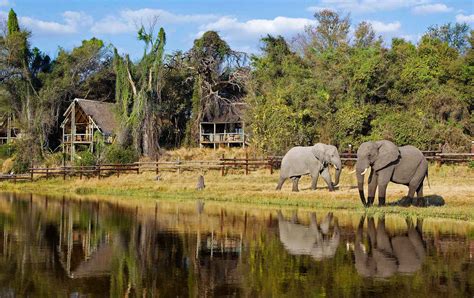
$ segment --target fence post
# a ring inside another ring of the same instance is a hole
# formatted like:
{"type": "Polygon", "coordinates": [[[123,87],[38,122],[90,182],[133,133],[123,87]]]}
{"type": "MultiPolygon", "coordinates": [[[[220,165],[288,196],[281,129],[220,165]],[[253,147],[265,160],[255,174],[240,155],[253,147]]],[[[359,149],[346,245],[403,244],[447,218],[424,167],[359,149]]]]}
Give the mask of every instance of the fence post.
{"type": "Polygon", "coordinates": [[[66,168],[64,165],[62,169],[63,169],[63,180],[66,180],[66,168]]]}
{"type": "Polygon", "coordinates": [[[181,165],[180,157],[178,157],[177,160],[177,170],[178,174],[181,174],[181,168],[180,163],[181,165]]]}
{"type": "Polygon", "coordinates": [[[33,183],[33,179],[34,171],[33,165],[32,165],[30,173],[30,179],[33,183]]]}
{"type": "Polygon", "coordinates": [[[49,166],[46,166],[46,179],[49,179],[49,166]]]}
{"type": "Polygon", "coordinates": [[[222,164],[221,171],[221,176],[224,176],[225,174],[225,158],[223,153],[222,156],[221,160],[222,164]]]}
{"type": "Polygon", "coordinates": [[[120,170],[121,166],[120,165],[116,167],[117,177],[121,176],[120,175],[120,170]]]}
{"type": "Polygon", "coordinates": [[[83,166],[80,166],[79,169],[80,180],[82,180],[83,170],[83,166]]]}
{"type": "Polygon", "coordinates": [[[159,161],[157,158],[156,163],[156,175],[160,174],[159,173],[159,161]]]}
{"type": "Polygon", "coordinates": [[[435,158],[436,162],[436,164],[438,167],[442,165],[442,156],[437,154],[436,154],[435,158]]]}
{"type": "Polygon", "coordinates": [[[248,175],[249,173],[249,161],[248,154],[246,151],[245,160],[245,175],[248,175]]]}
{"type": "Polygon", "coordinates": [[[101,171],[100,166],[100,164],[98,164],[97,167],[97,173],[99,181],[101,178],[100,169],[101,171]]]}
{"type": "Polygon", "coordinates": [[[140,163],[135,163],[135,164],[137,167],[136,172],[137,170],[137,175],[141,174],[140,173],[140,163]]]}

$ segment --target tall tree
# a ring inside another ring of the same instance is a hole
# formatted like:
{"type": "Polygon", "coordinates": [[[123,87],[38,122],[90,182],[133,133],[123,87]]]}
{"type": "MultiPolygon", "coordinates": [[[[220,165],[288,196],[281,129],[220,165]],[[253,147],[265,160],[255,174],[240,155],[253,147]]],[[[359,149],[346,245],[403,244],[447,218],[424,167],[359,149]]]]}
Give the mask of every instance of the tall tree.
{"type": "Polygon", "coordinates": [[[248,76],[247,58],[244,53],[233,51],[225,41],[221,39],[217,32],[209,31],[204,33],[202,37],[194,41],[194,45],[188,54],[195,81],[193,97],[193,103],[192,118],[188,130],[188,136],[189,143],[196,143],[198,138],[199,126],[199,122],[221,116],[228,117],[237,113],[235,103],[242,101],[242,98],[245,93],[244,87],[248,76]]]}
{"type": "Polygon", "coordinates": [[[121,124],[120,141],[123,146],[132,145],[138,153],[145,156],[154,157],[158,155],[160,134],[162,125],[160,114],[160,110],[162,103],[163,73],[164,69],[164,49],[166,42],[165,30],[161,27],[156,37],[153,32],[154,24],[147,30],[142,26],[138,33],[138,39],[144,42],[144,54],[141,60],[135,64],[131,62],[129,56],[120,56],[115,48],[114,55],[114,66],[116,77],[116,98],[121,124]],[[127,138],[130,132],[131,139],[127,138]]]}

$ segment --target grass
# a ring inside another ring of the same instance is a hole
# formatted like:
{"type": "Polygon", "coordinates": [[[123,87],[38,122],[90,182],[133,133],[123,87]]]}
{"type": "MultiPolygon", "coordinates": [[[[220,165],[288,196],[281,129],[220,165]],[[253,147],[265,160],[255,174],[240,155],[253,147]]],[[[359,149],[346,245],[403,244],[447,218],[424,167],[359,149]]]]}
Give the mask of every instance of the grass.
{"type": "MultiPolygon", "coordinates": [[[[446,200],[446,205],[442,207],[430,207],[426,208],[412,207],[407,208],[401,207],[373,207],[365,209],[360,202],[356,185],[355,175],[349,173],[350,169],[345,169],[342,174],[339,189],[334,192],[329,192],[321,178],[318,184],[318,189],[314,191],[309,190],[310,181],[309,177],[305,177],[300,180],[300,193],[291,193],[291,182],[287,181],[280,192],[274,190],[278,179],[278,172],[271,175],[265,170],[253,172],[248,176],[235,172],[222,177],[219,171],[210,171],[204,174],[206,186],[204,191],[196,191],[195,187],[199,173],[193,172],[185,172],[180,174],[169,172],[160,173],[160,178],[158,182],[154,173],[133,174],[109,177],[101,180],[94,178],[86,180],[56,178],[47,180],[41,179],[34,182],[26,182],[14,184],[7,182],[0,184],[0,190],[5,191],[31,192],[41,194],[77,196],[98,196],[105,200],[110,199],[117,199],[136,202],[148,202],[157,200],[170,201],[186,201],[200,199],[211,202],[230,203],[278,207],[340,211],[372,215],[389,214],[398,214],[404,216],[415,216],[427,218],[447,218],[474,221],[474,170],[464,166],[443,166],[439,167],[432,165],[429,170],[429,180],[431,187],[425,186],[425,195],[434,194],[441,195],[446,200]]],[[[388,202],[397,200],[407,194],[407,187],[390,183],[387,191],[388,197],[388,202]]]]}

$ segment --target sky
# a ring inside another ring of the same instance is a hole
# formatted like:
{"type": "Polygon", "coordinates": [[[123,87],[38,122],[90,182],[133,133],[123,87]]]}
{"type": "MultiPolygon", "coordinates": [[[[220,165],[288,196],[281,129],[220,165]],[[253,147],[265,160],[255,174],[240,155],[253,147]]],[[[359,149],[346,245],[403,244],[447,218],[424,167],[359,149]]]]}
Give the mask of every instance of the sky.
{"type": "Polygon", "coordinates": [[[208,30],[217,31],[229,44],[233,49],[257,54],[260,46],[259,39],[268,34],[285,36],[289,40],[296,35],[303,32],[307,25],[318,25],[313,16],[320,9],[332,9],[343,15],[349,14],[354,28],[361,20],[370,22],[378,35],[382,35],[389,45],[391,37],[401,37],[416,43],[430,25],[440,25],[450,22],[464,22],[474,28],[474,0],[298,0],[219,0],[192,1],[188,0],[164,0],[160,1],[144,0],[137,1],[113,0],[96,1],[90,0],[0,0],[0,19],[6,19],[9,9],[13,8],[17,14],[21,25],[32,32],[31,45],[39,48],[51,56],[56,56],[59,46],[68,50],[81,44],[82,40],[97,37],[114,46],[122,53],[128,53],[136,59],[143,53],[143,45],[136,37],[137,28],[142,24],[148,24],[157,17],[157,27],[164,27],[167,34],[167,52],[181,50],[185,51],[191,48],[194,40],[208,30]]]}

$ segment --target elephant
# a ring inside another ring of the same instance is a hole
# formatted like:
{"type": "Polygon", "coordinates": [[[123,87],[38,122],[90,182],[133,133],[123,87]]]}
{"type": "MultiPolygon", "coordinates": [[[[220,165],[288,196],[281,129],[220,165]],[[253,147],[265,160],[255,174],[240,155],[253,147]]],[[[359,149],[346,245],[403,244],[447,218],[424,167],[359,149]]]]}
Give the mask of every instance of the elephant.
{"type": "Polygon", "coordinates": [[[280,240],[288,252],[293,255],[307,255],[311,256],[316,260],[321,260],[334,257],[340,241],[340,232],[337,218],[333,219],[333,214],[329,213],[322,221],[319,228],[317,222],[315,213],[311,213],[310,218],[310,227],[296,223],[297,219],[295,215],[292,221],[285,220],[280,212],[278,212],[279,234],[280,240]],[[329,237],[329,228],[332,222],[334,222],[333,234],[329,237]]]}
{"type": "Polygon", "coordinates": [[[356,270],[361,276],[368,277],[387,278],[392,276],[397,273],[406,274],[412,274],[420,269],[424,260],[426,252],[424,242],[422,238],[422,220],[417,220],[416,228],[410,219],[406,219],[408,230],[406,234],[392,237],[389,236],[385,228],[385,218],[379,218],[378,224],[376,229],[374,220],[371,216],[367,220],[368,225],[367,232],[369,247],[368,251],[363,244],[363,229],[365,216],[362,216],[360,220],[356,235],[354,248],[355,264],[356,270]]]}
{"type": "Polygon", "coordinates": [[[339,180],[342,168],[342,165],[337,148],[335,146],[318,143],[313,146],[309,146],[305,147],[299,146],[291,148],[285,155],[282,160],[281,166],[280,177],[276,190],[281,190],[282,186],[286,179],[291,178],[293,182],[292,191],[298,192],[298,182],[301,176],[304,175],[311,174],[312,180],[311,189],[315,190],[317,187],[317,181],[320,173],[328,186],[329,191],[333,191],[335,186],[339,185],[339,180]],[[329,165],[331,164],[336,168],[335,181],[336,182],[332,183],[329,171],[329,165]]]}
{"type": "Polygon", "coordinates": [[[422,152],[414,146],[409,146],[398,147],[392,142],[385,140],[362,143],[357,152],[356,173],[358,184],[359,196],[364,206],[370,206],[374,203],[375,192],[378,186],[378,190],[379,206],[385,205],[386,189],[389,182],[406,185],[409,187],[408,196],[412,201],[416,190],[418,198],[423,197],[423,183],[424,179],[428,174],[428,163],[422,152]],[[371,169],[368,185],[368,199],[366,203],[364,192],[364,175],[370,167],[371,169]]]}

